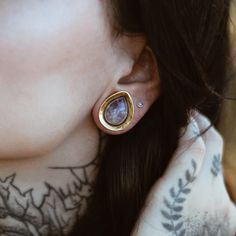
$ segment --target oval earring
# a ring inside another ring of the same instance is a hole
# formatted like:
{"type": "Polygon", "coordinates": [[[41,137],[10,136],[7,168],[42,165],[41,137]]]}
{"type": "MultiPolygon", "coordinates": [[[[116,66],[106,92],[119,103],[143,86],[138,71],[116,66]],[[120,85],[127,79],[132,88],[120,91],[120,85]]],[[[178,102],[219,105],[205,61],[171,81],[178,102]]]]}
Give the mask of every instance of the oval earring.
{"type": "Polygon", "coordinates": [[[125,129],[131,122],[133,118],[134,114],[134,107],[131,95],[127,92],[125,91],[119,91],[107,97],[100,107],[99,112],[99,120],[102,125],[107,129],[113,131],[120,131],[125,129]]]}

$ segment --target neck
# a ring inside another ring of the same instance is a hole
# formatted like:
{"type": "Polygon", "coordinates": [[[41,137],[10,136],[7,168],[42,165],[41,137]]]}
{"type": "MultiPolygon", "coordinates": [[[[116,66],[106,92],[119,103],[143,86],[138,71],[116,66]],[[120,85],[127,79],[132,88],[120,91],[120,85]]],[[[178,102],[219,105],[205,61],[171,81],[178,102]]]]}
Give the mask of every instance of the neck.
{"type": "Polygon", "coordinates": [[[87,120],[84,124],[74,130],[57,148],[42,156],[20,160],[4,160],[0,162],[0,209],[4,211],[4,217],[0,219],[0,229],[5,233],[14,233],[20,229],[23,235],[67,235],[73,226],[78,216],[82,215],[86,207],[87,201],[92,193],[92,187],[96,174],[99,155],[102,147],[101,136],[91,120],[87,120]],[[34,234],[31,232],[38,232],[34,234]]]}

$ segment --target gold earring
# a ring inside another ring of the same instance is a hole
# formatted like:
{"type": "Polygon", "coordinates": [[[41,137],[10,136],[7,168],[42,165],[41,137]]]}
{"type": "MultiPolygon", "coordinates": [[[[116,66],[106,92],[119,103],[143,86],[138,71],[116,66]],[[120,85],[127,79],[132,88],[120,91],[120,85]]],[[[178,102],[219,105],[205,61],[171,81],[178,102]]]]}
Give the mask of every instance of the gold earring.
{"type": "Polygon", "coordinates": [[[119,91],[107,97],[100,107],[99,112],[99,120],[102,125],[107,129],[113,131],[119,131],[123,130],[128,126],[129,126],[133,118],[134,114],[134,106],[133,101],[131,96],[128,92],[124,91],[119,91]]]}

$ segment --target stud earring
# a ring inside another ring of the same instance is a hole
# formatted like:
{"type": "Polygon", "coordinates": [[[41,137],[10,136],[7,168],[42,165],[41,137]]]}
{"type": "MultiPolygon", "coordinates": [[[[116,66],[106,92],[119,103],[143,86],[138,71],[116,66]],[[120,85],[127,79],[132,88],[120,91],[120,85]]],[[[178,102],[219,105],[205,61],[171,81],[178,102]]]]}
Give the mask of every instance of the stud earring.
{"type": "Polygon", "coordinates": [[[144,102],[140,99],[139,99],[136,105],[137,105],[138,108],[143,108],[144,106],[144,102]]]}
{"type": "Polygon", "coordinates": [[[99,120],[102,125],[107,129],[113,131],[118,131],[123,130],[128,126],[129,126],[133,118],[134,114],[134,106],[133,101],[131,96],[128,92],[124,91],[119,91],[107,97],[100,107],[99,112],[99,120]]]}

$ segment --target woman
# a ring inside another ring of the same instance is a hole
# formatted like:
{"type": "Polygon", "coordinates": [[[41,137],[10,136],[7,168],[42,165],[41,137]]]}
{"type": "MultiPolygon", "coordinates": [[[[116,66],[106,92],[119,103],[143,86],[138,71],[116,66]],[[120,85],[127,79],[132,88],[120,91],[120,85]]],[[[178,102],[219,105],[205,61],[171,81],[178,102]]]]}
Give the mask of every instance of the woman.
{"type": "Polygon", "coordinates": [[[48,1],[30,0],[0,1],[0,47],[1,53],[0,76],[0,125],[0,174],[0,229],[1,235],[123,235],[200,235],[234,235],[236,231],[234,222],[235,210],[224,186],[220,165],[222,154],[222,139],[203,114],[207,115],[214,125],[217,119],[225,83],[228,52],[228,22],[229,0],[193,1],[142,1],[112,0],[108,1],[90,0],[54,0],[48,1]],[[175,206],[163,198],[170,187],[171,198],[186,206],[175,206]],[[188,200],[181,197],[172,186],[177,180],[181,193],[188,194],[188,200]],[[186,180],[191,188],[186,188],[180,174],[186,170],[186,180]],[[210,165],[213,160],[211,176],[202,174],[210,165]],[[200,211],[200,219],[194,220],[196,206],[200,211]],[[200,190],[203,199],[198,206],[196,199],[200,190]],[[171,214],[176,210],[184,214],[171,214]],[[213,183],[213,176],[220,177],[213,183]],[[195,189],[195,194],[190,194],[191,189],[195,189]]]}

